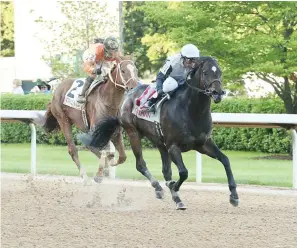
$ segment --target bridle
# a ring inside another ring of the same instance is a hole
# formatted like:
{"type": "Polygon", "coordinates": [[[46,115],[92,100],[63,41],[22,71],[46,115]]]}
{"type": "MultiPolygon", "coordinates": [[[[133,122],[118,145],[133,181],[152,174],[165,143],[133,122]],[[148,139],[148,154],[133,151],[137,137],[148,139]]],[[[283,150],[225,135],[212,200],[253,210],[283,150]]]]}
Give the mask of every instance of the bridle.
{"type": "MultiPolygon", "coordinates": [[[[204,89],[202,89],[198,87],[192,86],[188,81],[190,73],[191,74],[195,74],[197,70],[198,70],[202,67],[205,61],[201,63],[200,63],[196,69],[196,70],[192,70],[187,74],[186,81],[187,86],[188,86],[193,89],[208,96],[211,96],[215,93],[210,91],[206,84],[206,83],[205,79],[203,83],[204,89]]],[[[222,84],[220,79],[213,79],[209,84],[209,86],[213,84],[214,82],[218,82],[220,85],[222,84]]],[[[202,73],[200,77],[202,77],[202,76],[205,71],[202,71],[202,73]]],[[[226,94],[225,93],[225,91],[223,91],[222,95],[226,94]]]]}
{"type": "Polygon", "coordinates": [[[134,68],[137,68],[132,60],[122,60],[118,63],[117,64],[115,69],[111,71],[109,71],[108,76],[110,80],[115,86],[115,87],[119,87],[125,89],[127,91],[129,90],[127,86],[131,80],[136,80],[137,82],[138,78],[136,76],[132,77],[131,77],[127,80],[124,79],[121,70],[121,64],[125,62],[128,62],[133,65],[134,68]],[[116,71],[115,81],[113,78],[111,74],[114,70],[117,70],[116,71]],[[120,76],[121,82],[124,84],[120,84],[116,81],[118,81],[118,75],[120,76]]]}

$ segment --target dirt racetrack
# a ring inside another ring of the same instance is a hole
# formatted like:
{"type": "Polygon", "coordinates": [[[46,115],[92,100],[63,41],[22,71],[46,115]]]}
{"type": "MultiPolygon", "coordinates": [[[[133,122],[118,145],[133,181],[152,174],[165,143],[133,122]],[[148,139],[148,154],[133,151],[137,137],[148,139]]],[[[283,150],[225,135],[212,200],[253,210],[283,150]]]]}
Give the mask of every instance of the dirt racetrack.
{"type": "Polygon", "coordinates": [[[181,189],[181,196],[188,209],[184,211],[176,211],[167,188],[164,200],[154,199],[154,192],[147,182],[134,182],[105,180],[102,184],[94,184],[85,187],[78,179],[67,177],[38,177],[34,180],[28,175],[3,174],[1,176],[2,191],[1,216],[1,248],[28,247],[44,247],[64,248],[89,247],[149,248],[162,247],[166,248],[177,247],[196,247],[203,248],[224,247],[257,248],[262,247],[297,248],[297,191],[289,190],[272,190],[268,188],[243,186],[239,185],[238,190],[241,204],[236,208],[231,206],[228,201],[229,192],[226,185],[220,186],[208,184],[199,186],[185,182],[185,187],[181,189]]]}

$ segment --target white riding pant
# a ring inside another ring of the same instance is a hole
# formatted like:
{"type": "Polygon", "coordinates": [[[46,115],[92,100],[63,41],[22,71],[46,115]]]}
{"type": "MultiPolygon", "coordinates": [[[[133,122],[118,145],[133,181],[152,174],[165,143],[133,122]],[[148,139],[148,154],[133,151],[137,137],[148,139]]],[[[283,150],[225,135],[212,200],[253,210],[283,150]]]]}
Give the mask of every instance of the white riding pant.
{"type": "Polygon", "coordinates": [[[163,92],[166,93],[167,93],[174,90],[178,87],[178,85],[177,81],[173,78],[169,76],[163,83],[163,92]]]}

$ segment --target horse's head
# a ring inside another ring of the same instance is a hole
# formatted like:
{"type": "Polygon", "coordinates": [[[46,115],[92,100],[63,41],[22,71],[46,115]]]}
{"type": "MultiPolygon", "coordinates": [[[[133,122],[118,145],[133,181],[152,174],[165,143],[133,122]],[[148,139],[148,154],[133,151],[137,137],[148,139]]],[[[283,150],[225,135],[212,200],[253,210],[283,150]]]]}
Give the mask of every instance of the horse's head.
{"type": "Polygon", "coordinates": [[[110,80],[115,84],[115,86],[123,89],[127,91],[131,90],[137,86],[139,81],[137,68],[131,58],[127,56],[123,57],[117,58],[117,63],[109,75],[110,80]]]}
{"type": "Polygon", "coordinates": [[[188,85],[193,88],[194,88],[200,92],[212,97],[215,103],[219,103],[222,99],[222,97],[225,93],[225,92],[222,87],[222,73],[215,59],[211,57],[200,57],[197,62],[197,66],[196,70],[193,71],[193,75],[194,74],[188,82],[188,85]]]}

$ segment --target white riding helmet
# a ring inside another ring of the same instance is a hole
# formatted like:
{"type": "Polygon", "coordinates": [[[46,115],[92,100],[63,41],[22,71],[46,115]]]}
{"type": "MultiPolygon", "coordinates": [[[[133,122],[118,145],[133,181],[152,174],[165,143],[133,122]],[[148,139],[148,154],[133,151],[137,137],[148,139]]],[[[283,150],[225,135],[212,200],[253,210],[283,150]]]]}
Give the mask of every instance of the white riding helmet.
{"type": "Polygon", "coordinates": [[[183,46],[181,50],[181,54],[183,57],[190,58],[196,58],[200,57],[200,52],[199,50],[195,45],[191,44],[187,44],[183,46]]]}

